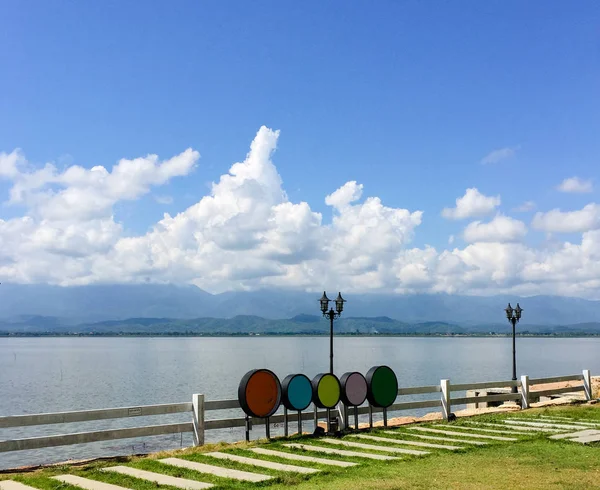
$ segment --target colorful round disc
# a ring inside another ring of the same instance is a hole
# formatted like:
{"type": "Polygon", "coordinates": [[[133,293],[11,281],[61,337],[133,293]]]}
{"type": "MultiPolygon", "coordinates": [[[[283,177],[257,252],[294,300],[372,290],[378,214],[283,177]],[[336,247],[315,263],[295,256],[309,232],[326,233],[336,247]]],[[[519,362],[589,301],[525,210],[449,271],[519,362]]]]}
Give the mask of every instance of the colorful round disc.
{"type": "Polygon", "coordinates": [[[274,414],[279,407],[281,400],[281,385],[276,375],[269,370],[265,369],[251,370],[242,378],[238,390],[238,398],[240,405],[246,414],[254,417],[265,418],[274,414]]]}
{"type": "Polygon", "coordinates": [[[360,372],[347,372],[340,378],[341,388],[341,399],[344,404],[348,406],[359,406],[363,404],[367,397],[368,386],[365,378],[360,372]]]}
{"type": "Polygon", "coordinates": [[[398,383],[397,378],[392,369],[387,366],[375,366],[368,371],[366,378],[368,386],[367,397],[372,406],[383,408],[387,408],[393,404],[398,394],[398,383]]]}
{"type": "Polygon", "coordinates": [[[341,389],[339,380],[335,375],[327,373],[317,374],[312,381],[312,385],[313,403],[320,408],[333,408],[340,402],[341,389]]]}
{"type": "Polygon", "coordinates": [[[290,410],[301,411],[306,409],[312,401],[312,386],[309,378],[302,374],[290,374],[282,381],[282,402],[287,409],[290,410]]]}

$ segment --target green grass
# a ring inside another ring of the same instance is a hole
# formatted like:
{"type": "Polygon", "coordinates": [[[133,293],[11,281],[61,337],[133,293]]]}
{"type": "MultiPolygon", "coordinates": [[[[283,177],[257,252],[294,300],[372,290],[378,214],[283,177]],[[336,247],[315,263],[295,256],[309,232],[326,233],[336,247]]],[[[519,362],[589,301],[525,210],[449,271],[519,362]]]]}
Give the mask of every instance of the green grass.
{"type": "MultiPolygon", "coordinates": [[[[515,436],[519,441],[509,442],[481,439],[487,446],[469,446],[457,451],[403,445],[392,440],[398,438],[420,442],[459,445],[448,441],[434,441],[414,437],[418,432],[402,427],[394,429],[395,435],[385,434],[382,429],[371,430],[370,434],[391,439],[390,442],[374,441],[346,435],[347,440],[380,446],[422,450],[430,453],[422,456],[373,451],[373,454],[387,454],[400,458],[392,461],[366,460],[285,448],[284,444],[290,441],[341,449],[363,451],[357,448],[329,445],[320,440],[307,437],[274,440],[267,444],[270,449],[325,458],[361,463],[349,469],[290,460],[274,456],[261,455],[248,451],[249,446],[262,445],[267,447],[266,441],[228,445],[223,444],[153,455],[145,458],[127,458],[116,461],[101,461],[75,466],[66,465],[17,474],[0,474],[0,479],[13,479],[42,490],[81,490],[76,487],[51,479],[55,475],[70,473],[136,490],[175,490],[174,487],[162,486],[124,475],[99,471],[102,467],[126,464],[136,468],[215,484],[214,490],[258,488],[277,490],[292,487],[299,490],[410,489],[503,489],[513,487],[531,489],[581,489],[600,488],[600,444],[583,445],[563,440],[549,440],[550,433],[533,432],[515,436]],[[231,480],[162,464],[157,460],[166,457],[177,457],[234,469],[275,476],[272,480],[256,483],[231,480]],[[263,460],[319,469],[319,473],[310,475],[281,472],[209,457],[204,453],[217,450],[263,460]]],[[[600,405],[581,405],[530,410],[508,414],[491,414],[458,420],[451,425],[477,428],[468,421],[497,423],[506,418],[538,419],[540,415],[563,416],[600,422],[600,405]]],[[[440,423],[427,423],[422,427],[437,427],[440,423]]],[[[505,436],[501,434],[478,432],[482,435],[505,436]]],[[[462,438],[458,435],[447,437],[462,438]]]]}

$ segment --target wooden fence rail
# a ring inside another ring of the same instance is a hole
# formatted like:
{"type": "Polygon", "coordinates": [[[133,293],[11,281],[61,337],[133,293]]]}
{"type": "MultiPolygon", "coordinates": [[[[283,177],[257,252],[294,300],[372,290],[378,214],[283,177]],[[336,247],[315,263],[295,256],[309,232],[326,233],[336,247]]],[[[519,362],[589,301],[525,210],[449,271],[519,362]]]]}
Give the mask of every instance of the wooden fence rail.
{"type": "MultiPolygon", "coordinates": [[[[283,423],[287,436],[289,421],[314,420],[315,426],[319,419],[325,417],[329,420],[331,412],[314,409],[292,414],[285,413],[272,416],[268,420],[244,417],[216,419],[205,419],[206,411],[240,409],[239,401],[235,399],[205,401],[203,394],[194,394],[191,402],[116,408],[27,415],[5,416],[0,417],[0,429],[67,423],[184,413],[193,413],[191,422],[114,429],[25,438],[0,441],[0,453],[103,441],[179,433],[193,433],[195,445],[203,445],[205,440],[205,431],[209,430],[245,427],[248,434],[253,425],[266,425],[268,435],[268,425],[283,423]]],[[[453,406],[474,403],[509,401],[520,401],[523,409],[528,408],[531,400],[546,396],[583,391],[587,400],[592,399],[590,370],[584,370],[582,374],[530,379],[525,375],[518,381],[511,380],[453,384],[446,378],[437,385],[398,388],[398,396],[440,393],[439,397],[435,399],[398,402],[385,409],[370,406],[350,407],[340,407],[338,411],[343,427],[349,427],[349,411],[354,415],[356,424],[358,415],[369,414],[369,422],[372,427],[374,413],[383,413],[384,426],[389,412],[439,407],[446,421],[450,416],[453,406]],[[521,389],[518,393],[495,393],[482,396],[451,397],[451,393],[473,390],[490,390],[514,387],[521,389]],[[568,381],[582,381],[581,385],[570,387],[561,387],[535,391],[530,389],[532,385],[540,385],[568,381]]]]}

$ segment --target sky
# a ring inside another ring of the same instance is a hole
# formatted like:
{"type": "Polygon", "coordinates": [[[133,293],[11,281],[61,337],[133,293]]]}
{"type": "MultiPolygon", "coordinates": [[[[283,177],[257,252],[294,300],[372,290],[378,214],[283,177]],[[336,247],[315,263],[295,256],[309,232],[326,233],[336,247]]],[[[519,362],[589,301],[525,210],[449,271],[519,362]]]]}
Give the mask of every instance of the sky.
{"type": "Polygon", "coordinates": [[[277,2],[273,1],[81,2],[1,2],[0,6],[0,282],[72,285],[151,282],[196,285],[210,292],[278,287],[312,291],[327,289],[357,292],[554,295],[600,299],[600,4],[595,1],[481,1],[277,2]]]}

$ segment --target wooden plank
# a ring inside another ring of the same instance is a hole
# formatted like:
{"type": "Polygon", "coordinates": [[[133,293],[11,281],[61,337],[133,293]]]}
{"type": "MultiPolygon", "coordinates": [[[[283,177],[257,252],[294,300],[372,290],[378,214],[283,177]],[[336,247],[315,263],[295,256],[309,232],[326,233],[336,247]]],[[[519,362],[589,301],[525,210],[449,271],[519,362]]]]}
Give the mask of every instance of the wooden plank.
{"type": "Polygon", "coordinates": [[[209,474],[220,477],[245,481],[258,482],[272,479],[274,477],[243,471],[217,466],[176,458],[167,458],[159,460],[162,463],[172,466],[193,470],[202,473],[209,474]]]}
{"type": "Polygon", "coordinates": [[[509,434],[531,436],[531,434],[526,431],[520,431],[519,427],[504,426],[505,428],[504,430],[496,429],[482,428],[474,426],[470,427],[461,426],[449,424],[436,424],[436,427],[452,428],[458,430],[466,431],[469,433],[477,433],[476,431],[484,432],[488,433],[509,434]]]}
{"type": "MultiPolygon", "coordinates": [[[[534,427],[516,426],[514,429],[518,431],[543,432],[561,432],[557,429],[553,429],[534,427]]],[[[505,424],[495,423],[489,423],[469,421],[465,421],[465,423],[470,424],[488,426],[501,428],[514,428],[512,427],[505,424]]]]}
{"type": "Polygon", "coordinates": [[[424,394],[429,393],[440,392],[441,390],[440,385],[432,385],[430,386],[424,386],[404,388],[400,388],[398,391],[398,395],[424,394]]]}
{"type": "Polygon", "coordinates": [[[557,429],[582,429],[582,427],[580,426],[558,423],[529,422],[513,419],[507,419],[503,421],[506,424],[521,426],[522,425],[536,427],[543,427],[557,429]]]}
{"type": "Polygon", "coordinates": [[[82,488],[86,490],[129,490],[124,487],[119,486],[90,479],[81,477],[74,475],[59,475],[61,476],[50,477],[56,480],[76,486],[82,488]]]}
{"type": "MultiPolygon", "coordinates": [[[[205,421],[205,430],[239,427],[245,427],[245,418],[240,418],[214,419],[205,421]]],[[[284,414],[271,416],[269,419],[270,423],[282,423],[284,420],[284,414]]],[[[302,420],[310,420],[314,417],[314,412],[307,412],[302,412],[302,420]]],[[[262,418],[252,418],[252,425],[264,425],[266,420],[262,418]]],[[[321,418],[326,417],[327,411],[323,410],[318,412],[318,416],[321,418]]],[[[363,412],[358,413],[365,413],[368,411],[368,407],[360,407],[367,410],[363,412]]],[[[297,420],[296,415],[292,419],[297,420]]]]}
{"type": "Polygon", "coordinates": [[[229,399],[227,400],[223,400],[205,401],[205,411],[215,410],[230,409],[240,408],[239,400],[235,399],[229,399]]]}
{"type": "Polygon", "coordinates": [[[530,390],[530,397],[536,397],[553,395],[565,393],[573,393],[586,390],[582,384],[581,386],[571,387],[567,387],[550,389],[546,390],[536,391],[530,390]]]}
{"type": "Polygon", "coordinates": [[[182,403],[115,408],[92,410],[75,411],[52,413],[25,415],[9,416],[0,417],[0,428],[5,428],[78,422],[119,418],[169,414],[187,412],[192,410],[192,402],[188,403],[182,403]]]}
{"type": "Polygon", "coordinates": [[[168,475],[147,471],[125,466],[116,466],[114,467],[102,468],[101,471],[118,473],[145,480],[162,485],[167,485],[187,490],[201,490],[213,487],[213,484],[198,481],[175,477],[168,475]]]}
{"type": "Polygon", "coordinates": [[[357,463],[343,461],[333,460],[301,455],[298,454],[272,450],[261,448],[250,448],[249,450],[258,454],[278,457],[284,459],[315,463],[325,465],[343,467],[357,466],[357,463]]]}
{"type": "Polygon", "coordinates": [[[193,432],[193,423],[168,424],[133,428],[116,429],[90,432],[86,432],[63,435],[46,436],[12,440],[0,441],[0,452],[16,451],[68,445],[104,441],[110,440],[152,436],[166,434],[189,432],[193,432]]]}
{"type": "Polygon", "coordinates": [[[475,383],[453,384],[450,385],[450,392],[482,389],[489,388],[509,387],[516,386],[520,386],[520,380],[513,381],[512,379],[508,381],[501,381],[479,382],[475,383]]]}
{"type": "Polygon", "coordinates": [[[503,393],[505,394],[489,395],[485,396],[469,397],[457,398],[451,399],[451,405],[458,405],[474,403],[479,403],[501,401],[519,400],[522,396],[518,393],[515,394],[511,393],[503,393]]]}
{"type": "Polygon", "coordinates": [[[434,407],[439,407],[441,403],[439,399],[437,400],[429,400],[409,402],[404,402],[391,405],[387,410],[388,412],[414,409],[434,407]]]}
{"type": "Polygon", "coordinates": [[[316,473],[321,471],[317,469],[292,465],[246,457],[236,455],[228,453],[218,452],[209,452],[204,455],[219,459],[230,460],[238,463],[271,469],[279,471],[309,474],[316,473]]]}
{"type": "Polygon", "coordinates": [[[300,444],[292,443],[290,444],[284,444],[285,447],[300,449],[308,451],[323,452],[321,453],[332,454],[342,456],[381,460],[394,460],[398,459],[397,457],[360,452],[343,450],[341,449],[318,446],[307,444],[300,444]]]}
{"type": "Polygon", "coordinates": [[[539,378],[530,379],[530,385],[537,384],[544,384],[558,382],[578,380],[583,380],[583,374],[577,374],[575,375],[557,376],[553,377],[539,378]]]}

